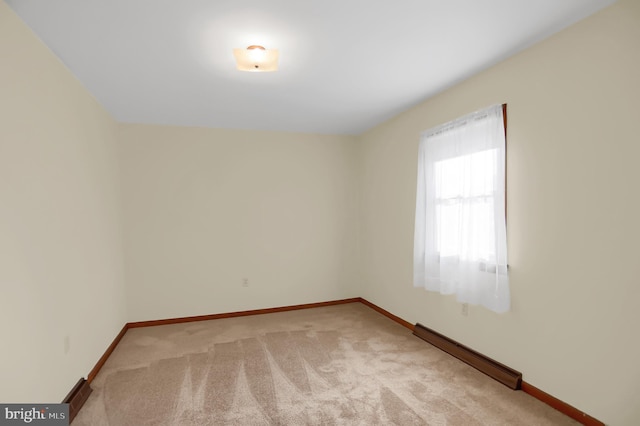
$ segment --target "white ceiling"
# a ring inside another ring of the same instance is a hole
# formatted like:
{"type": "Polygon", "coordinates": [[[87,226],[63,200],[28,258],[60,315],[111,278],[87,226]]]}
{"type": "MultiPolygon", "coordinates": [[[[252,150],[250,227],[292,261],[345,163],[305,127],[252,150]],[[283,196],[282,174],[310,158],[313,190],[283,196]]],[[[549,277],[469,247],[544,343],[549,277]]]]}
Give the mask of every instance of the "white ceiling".
{"type": "Polygon", "coordinates": [[[606,0],[5,0],[117,120],[126,122],[340,134],[358,134],[437,93],[614,2],[606,0]],[[232,49],[255,44],[280,50],[280,71],[273,73],[236,72],[232,49]]]}

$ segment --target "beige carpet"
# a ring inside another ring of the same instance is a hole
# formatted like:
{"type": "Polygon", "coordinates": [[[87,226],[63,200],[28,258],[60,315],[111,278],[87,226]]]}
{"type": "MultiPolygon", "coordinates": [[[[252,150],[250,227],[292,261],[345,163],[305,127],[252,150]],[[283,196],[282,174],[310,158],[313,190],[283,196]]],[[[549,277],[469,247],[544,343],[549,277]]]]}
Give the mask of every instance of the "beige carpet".
{"type": "Polygon", "coordinates": [[[524,393],[510,389],[412,335],[410,331],[360,303],[263,315],[133,329],[129,330],[92,384],[93,392],[72,425],[457,425],[574,425],[574,421],[524,393]]]}

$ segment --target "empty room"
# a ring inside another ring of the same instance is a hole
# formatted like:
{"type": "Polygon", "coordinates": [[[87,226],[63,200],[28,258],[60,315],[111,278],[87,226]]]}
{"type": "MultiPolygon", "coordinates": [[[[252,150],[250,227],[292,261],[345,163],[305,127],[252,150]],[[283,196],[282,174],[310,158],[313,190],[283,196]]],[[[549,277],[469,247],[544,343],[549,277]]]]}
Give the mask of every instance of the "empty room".
{"type": "Polygon", "coordinates": [[[293,1],[0,0],[0,424],[48,423],[36,416],[60,408],[61,424],[88,425],[352,425],[640,425],[640,249],[640,131],[640,0],[293,1]]]}

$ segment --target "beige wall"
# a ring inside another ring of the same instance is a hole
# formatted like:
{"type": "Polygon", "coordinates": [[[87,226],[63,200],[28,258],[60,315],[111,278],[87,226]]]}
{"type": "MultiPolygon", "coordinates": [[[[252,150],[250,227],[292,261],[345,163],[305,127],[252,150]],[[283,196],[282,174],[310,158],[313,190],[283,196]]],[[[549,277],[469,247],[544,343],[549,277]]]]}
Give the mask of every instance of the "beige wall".
{"type": "Polygon", "coordinates": [[[640,148],[638,126],[640,90],[640,1],[622,1],[512,58],[406,112],[360,137],[362,156],[362,193],[361,240],[364,288],[363,296],[413,323],[420,322],[524,372],[524,380],[610,424],[629,425],[640,423],[640,341],[637,336],[640,329],[640,267],[638,245],[640,238],[640,166],[640,148]],[[451,297],[412,288],[412,248],[419,132],[490,104],[508,102],[508,233],[513,311],[501,316],[473,306],[468,317],[461,316],[461,306],[451,297]]]}
{"type": "Polygon", "coordinates": [[[316,302],[357,296],[352,287],[357,271],[354,263],[356,243],[355,142],[352,137],[310,135],[286,133],[132,125],[122,125],[120,139],[124,206],[128,315],[130,321],[208,314],[316,302]],[[249,279],[249,287],[242,287],[243,278],[249,279]]]}
{"type": "Polygon", "coordinates": [[[124,288],[117,174],[116,124],[49,50],[45,47],[4,2],[0,2],[0,334],[2,341],[0,353],[0,402],[60,402],[80,377],[88,373],[125,323],[124,288]]]}

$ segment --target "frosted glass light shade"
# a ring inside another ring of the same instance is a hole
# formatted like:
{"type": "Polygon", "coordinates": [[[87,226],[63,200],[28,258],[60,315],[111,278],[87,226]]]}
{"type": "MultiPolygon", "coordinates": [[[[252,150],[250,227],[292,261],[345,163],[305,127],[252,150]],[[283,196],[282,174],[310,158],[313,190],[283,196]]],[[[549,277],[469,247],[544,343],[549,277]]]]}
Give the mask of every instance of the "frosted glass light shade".
{"type": "Polygon", "coordinates": [[[278,62],[279,54],[278,50],[272,49],[268,50],[261,46],[252,45],[244,49],[234,48],[234,54],[237,64],[237,69],[242,71],[257,72],[263,72],[276,71],[278,68],[278,62]]]}

